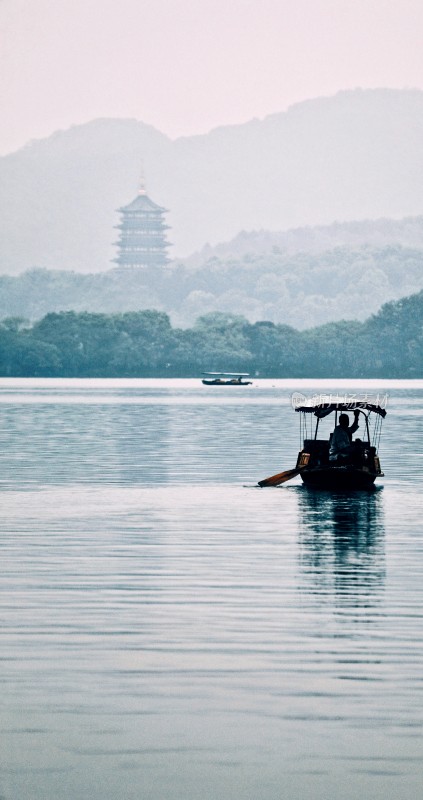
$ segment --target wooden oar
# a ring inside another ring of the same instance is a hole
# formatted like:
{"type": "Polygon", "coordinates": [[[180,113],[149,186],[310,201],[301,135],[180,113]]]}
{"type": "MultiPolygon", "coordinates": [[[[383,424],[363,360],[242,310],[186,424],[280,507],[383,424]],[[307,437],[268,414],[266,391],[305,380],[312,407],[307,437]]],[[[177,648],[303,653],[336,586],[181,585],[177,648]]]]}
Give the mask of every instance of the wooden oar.
{"type": "Polygon", "coordinates": [[[301,469],[294,468],[280,473],[270,477],[262,480],[257,483],[261,487],[276,486],[285,482],[293,478],[301,472],[301,469]]]}

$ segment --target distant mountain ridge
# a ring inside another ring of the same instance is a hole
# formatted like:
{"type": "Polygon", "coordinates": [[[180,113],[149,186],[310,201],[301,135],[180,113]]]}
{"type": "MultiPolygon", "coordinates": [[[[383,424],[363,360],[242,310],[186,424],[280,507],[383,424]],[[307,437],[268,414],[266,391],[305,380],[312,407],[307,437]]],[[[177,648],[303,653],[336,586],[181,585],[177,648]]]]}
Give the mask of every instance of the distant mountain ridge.
{"type": "Polygon", "coordinates": [[[280,231],[242,231],[230,241],[219,243],[213,247],[207,244],[200,251],[184,259],[184,264],[188,266],[203,266],[212,259],[223,259],[233,257],[246,257],[254,254],[279,253],[290,255],[301,252],[318,254],[339,247],[355,248],[365,246],[373,248],[394,245],[423,250],[423,215],[396,220],[385,218],[374,220],[356,220],[349,222],[336,222],[326,226],[310,226],[280,231]]]}
{"type": "Polygon", "coordinates": [[[119,221],[116,209],[134,198],[143,161],[150,197],[170,210],[168,218],[174,258],[179,259],[202,249],[208,241],[212,247],[220,242],[232,240],[241,231],[281,231],[308,226],[325,226],[339,220],[410,217],[423,214],[423,91],[378,89],[341,92],[333,97],[319,98],[292,106],[288,111],[243,124],[218,128],[205,135],[172,140],[150,126],[135,120],[99,119],[32,143],[15,153],[0,158],[0,272],[12,274],[34,267],[91,273],[109,269],[115,253],[113,227],[119,221]]]}

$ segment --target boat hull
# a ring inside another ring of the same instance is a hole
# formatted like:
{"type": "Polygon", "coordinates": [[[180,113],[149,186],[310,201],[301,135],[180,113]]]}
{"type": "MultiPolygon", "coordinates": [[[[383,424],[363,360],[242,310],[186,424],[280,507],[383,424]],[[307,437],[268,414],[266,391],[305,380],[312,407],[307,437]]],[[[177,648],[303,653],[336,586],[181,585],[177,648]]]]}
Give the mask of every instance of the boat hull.
{"type": "Polygon", "coordinates": [[[245,386],[253,384],[251,381],[246,381],[244,382],[236,380],[227,380],[229,381],[221,380],[215,380],[202,379],[202,383],[205,385],[214,386],[245,386]]]}
{"type": "Polygon", "coordinates": [[[300,473],[302,479],[305,484],[312,487],[328,489],[363,489],[371,487],[373,485],[378,474],[362,468],[348,465],[344,466],[334,466],[307,468],[301,470],[300,473]]]}

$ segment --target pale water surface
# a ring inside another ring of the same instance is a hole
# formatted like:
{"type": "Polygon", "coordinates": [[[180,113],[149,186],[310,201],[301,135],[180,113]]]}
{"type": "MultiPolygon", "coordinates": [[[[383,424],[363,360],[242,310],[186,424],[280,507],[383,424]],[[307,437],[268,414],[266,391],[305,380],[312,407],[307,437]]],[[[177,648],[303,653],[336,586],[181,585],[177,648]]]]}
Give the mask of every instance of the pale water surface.
{"type": "Polygon", "coordinates": [[[2,620],[0,797],[4,800],[206,800],[415,800],[423,795],[423,629],[422,382],[313,382],[261,381],[248,388],[203,387],[199,381],[0,380],[1,469],[0,474],[0,523],[2,620]],[[385,476],[375,491],[341,494],[308,491],[298,479],[275,489],[256,489],[256,480],[294,465],[299,443],[298,415],[290,407],[290,392],[337,391],[389,392],[389,402],[380,451],[385,476]]]}

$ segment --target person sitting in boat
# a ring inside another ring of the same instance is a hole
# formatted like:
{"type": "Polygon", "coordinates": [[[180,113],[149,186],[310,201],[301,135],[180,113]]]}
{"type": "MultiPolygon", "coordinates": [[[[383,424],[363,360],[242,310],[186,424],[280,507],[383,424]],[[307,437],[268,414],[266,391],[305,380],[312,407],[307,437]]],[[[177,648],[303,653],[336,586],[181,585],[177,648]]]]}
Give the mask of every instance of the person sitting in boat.
{"type": "Polygon", "coordinates": [[[349,418],[347,414],[341,414],[339,418],[339,423],[331,435],[329,451],[329,460],[332,461],[342,458],[348,458],[353,457],[357,449],[352,442],[352,436],[359,427],[358,417],[360,412],[357,408],[354,412],[354,423],[349,427],[349,418]]]}

